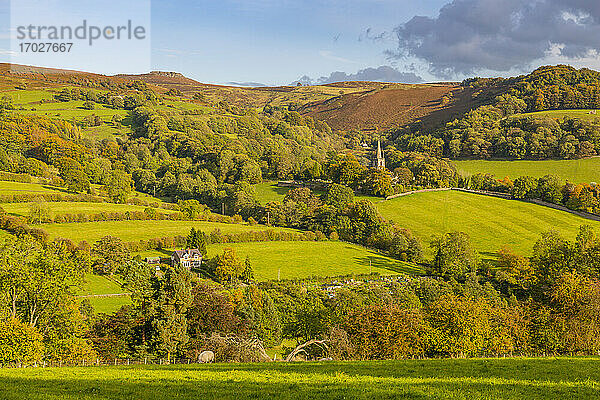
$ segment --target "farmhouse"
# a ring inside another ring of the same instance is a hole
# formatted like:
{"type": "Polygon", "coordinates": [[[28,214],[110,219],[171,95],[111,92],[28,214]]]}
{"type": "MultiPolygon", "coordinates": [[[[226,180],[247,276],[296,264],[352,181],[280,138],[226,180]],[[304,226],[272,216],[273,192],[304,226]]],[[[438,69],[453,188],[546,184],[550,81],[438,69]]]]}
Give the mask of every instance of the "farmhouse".
{"type": "Polygon", "coordinates": [[[197,249],[185,249],[181,250],[176,250],[172,253],[171,258],[171,266],[181,265],[187,268],[193,268],[200,267],[202,262],[202,256],[201,252],[197,249]]]}

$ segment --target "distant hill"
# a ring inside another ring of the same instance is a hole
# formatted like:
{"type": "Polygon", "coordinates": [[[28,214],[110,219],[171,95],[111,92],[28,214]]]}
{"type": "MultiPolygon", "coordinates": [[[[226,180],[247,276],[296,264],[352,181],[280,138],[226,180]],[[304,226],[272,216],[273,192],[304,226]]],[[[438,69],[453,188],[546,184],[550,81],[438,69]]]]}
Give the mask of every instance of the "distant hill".
{"type": "Polygon", "coordinates": [[[67,84],[88,87],[97,87],[117,85],[133,81],[143,81],[160,94],[175,88],[184,97],[190,99],[195,95],[203,101],[217,103],[223,101],[231,105],[261,109],[266,106],[283,106],[325,122],[334,129],[342,130],[385,131],[411,126],[413,131],[431,131],[481,106],[494,104],[497,96],[508,92],[524,99],[532,111],[536,111],[538,103],[546,106],[542,109],[581,108],[589,103],[568,105],[572,92],[564,92],[563,87],[577,88],[598,81],[599,72],[585,69],[577,70],[568,66],[551,66],[539,68],[528,75],[505,79],[499,78],[472,78],[461,83],[447,82],[423,84],[412,84],[369,82],[342,82],[323,85],[307,86],[246,87],[238,83],[232,86],[201,83],[176,72],[154,71],[145,74],[133,75],[124,74],[111,76],[79,71],[31,66],[0,64],[0,88],[10,88],[25,84],[30,88],[54,87],[67,84]],[[548,87],[554,88],[558,95],[553,97],[548,87]]]}

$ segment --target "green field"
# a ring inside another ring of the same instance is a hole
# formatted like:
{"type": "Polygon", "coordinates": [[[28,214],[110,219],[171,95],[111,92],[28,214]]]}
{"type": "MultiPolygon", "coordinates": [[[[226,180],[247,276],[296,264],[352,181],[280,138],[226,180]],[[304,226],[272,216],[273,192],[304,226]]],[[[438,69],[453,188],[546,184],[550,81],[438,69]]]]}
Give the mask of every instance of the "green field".
{"type": "Polygon", "coordinates": [[[79,292],[80,300],[84,298],[88,299],[94,308],[95,311],[99,313],[110,313],[116,311],[122,306],[131,302],[129,295],[122,293],[124,292],[119,283],[104,276],[90,274],[86,275],[83,287],[79,292]],[[123,294],[119,296],[101,296],[104,295],[111,295],[113,294],[123,294]]]}
{"type": "Polygon", "coordinates": [[[553,110],[541,111],[514,115],[510,118],[528,116],[550,118],[558,119],[569,118],[578,118],[584,120],[597,120],[600,116],[600,114],[594,114],[589,112],[594,111],[598,110],[586,109],[572,109],[568,110],[553,110]]]}
{"type": "MultiPolygon", "coordinates": [[[[47,194],[52,193],[56,194],[58,193],[67,195],[68,194],[72,194],[66,188],[37,183],[24,183],[8,181],[0,181],[0,194],[18,194],[22,193],[29,194],[34,193],[47,194]]],[[[134,191],[130,195],[128,200],[139,199],[148,202],[155,202],[160,204],[164,201],[159,198],[156,198],[148,194],[134,191]]],[[[102,185],[92,184],[91,186],[98,194],[98,196],[102,196],[102,185]]]]}
{"type": "Polygon", "coordinates": [[[573,160],[552,160],[532,161],[526,160],[504,161],[473,160],[459,161],[453,161],[461,175],[468,176],[479,172],[494,174],[497,178],[501,179],[507,176],[513,179],[520,176],[527,175],[535,177],[540,177],[549,174],[553,174],[558,175],[561,179],[570,181],[576,183],[600,182],[600,157],[594,157],[592,158],[573,160]]]}
{"type": "Polygon", "coordinates": [[[381,255],[376,252],[357,245],[341,242],[307,242],[303,241],[281,242],[261,242],[226,244],[213,245],[208,247],[208,256],[211,257],[221,252],[224,247],[230,247],[235,249],[238,256],[242,259],[249,257],[258,280],[266,280],[277,279],[279,271],[281,279],[289,279],[304,278],[314,276],[333,276],[353,274],[367,274],[371,272],[375,272],[385,275],[401,272],[406,273],[423,273],[419,267],[381,255]]]}
{"type": "MultiPolygon", "coordinates": [[[[242,260],[249,256],[257,280],[262,281],[280,278],[285,279],[307,278],[314,276],[324,277],[341,275],[378,273],[384,275],[394,274],[400,272],[409,274],[414,273],[422,273],[420,267],[384,256],[376,252],[354,244],[327,241],[321,242],[295,241],[272,241],[270,242],[256,242],[217,244],[208,246],[208,257],[213,257],[222,252],[222,248],[229,247],[235,249],[237,256],[242,260]]],[[[153,256],[168,256],[172,252],[164,250],[162,251],[149,251],[141,253],[142,257],[153,256]]]]}
{"type": "Polygon", "coordinates": [[[100,297],[102,296],[89,297],[87,298],[90,302],[93,308],[96,313],[102,313],[109,314],[114,312],[118,310],[123,306],[131,303],[130,295],[118,295],[120,296],[100,297]]]}
{"type": "Polygon", "coordinates": [[[14,104],[18,106],[24,105],[30,103],[38,102],[42,100],[52,100],[55,92],[48,90],[9,90],[11,91],[1,92],[2,96],[7,95],[12,98],[14,104]]]}
{"type": "MultiPolygon", "coordinates": [[[[253,185],[256,192],[257,199],[259,200],[261,204],[265,204],[272,201],[282,201],[287,193],[290,189],[289,187],[278,187],[276,181],[266,181],[259,184],[253,185]]],[[[366,199],[370,200],[375,203],[384,199],[368,195],[360,195],[355,195],[355,201],[366,199]]],[[[313,193],[318,196],[322,195],[324,191],[317,190],[313,190],[313,193]]]]}
{"type": "Polygon", "coordinates": [[[273,229],[260,225],[251,226],[242,224],[229,224],[200,221],[172,221],[168,220],[158,221],[152,220],[148,221],[110,221],[77,223],[47,224],[42,227],[53,237],[59,237],[71,239],[75,243],[84,240],[90,243],[108,235],[118,237],[125,241],[136,241],[142,239],[148,239],[164,237],[174,237],[178,235],[187,235],[192,227],[209,233],[215,229],[220,229],[222,233],[235,233],[273,229]]]}
{"type": "Polygon", "coordinates": [[[228,364],[59,368],[0,369],[0,398],[7,400],[90,400],[100,399],[123,400],[127,399],[154,400],[170,399],[185,400],[208,399],[429,399],[515,399],[542,400],[565,399],[600,399],[600,358],[534,358],[421,360],[388,361],[228,364]]]}
{"type": "MultiPolygon", "coordinates": [[[[109,213],[114,212],[139,211],[144,211],[146,207],[133,205],[109,203],[74,202],[73,202],[49,202],[47,203],[51,216],[67,214],[95,214],[103,212],[109,213]]],[[[6,203],[1,206],[7,213],[19,216],[28,216],[30,212],[30,203],[6,203]]],[[[171,213],[170,211],[166,210],[157,209],[157,212],[162,213],[171,213]]]]}
{"type": "Polygon", "coordinates": [[[256,192],[257,199],[259,200],[261,204],[265,204],[272,201],[282,201],[285,195],[289,190],[289,188],[276,186],[277,182],[275,181],[266,181],[261,183],[253,185],[256,192]]]}
{"type": "Polygon", "coordinates": [[[523,254],[530,254],[533,245],[541,233],[555,228],[568,238],[574,239],[581,224],[590,224],[600,231],[600,223],[582,218],[568,213],[528,203],[454,191],[418,193],[379,203],[377,207],[384,218],[392,220],[401,226],[408,228],[422,240],[425,248],[432,235],[456,230],[468,233],[477,249],[486,257],[494,257],[495,252],[505,245],[523,254]]]}
{"type": "Polygon", "coordinates": [[[25,183],[6,181],[0,181],[0,194],[7,194],[30,193],[61,193],[68,194],[67,190],[62,188],[50,186],[51,185],[32,183],[25,183]]]}
{"type": "Polygon", "coordinates": [[[69,121],[75,119],[80,120],[87,116],[95,115],[99,117],[105,122],[109,122],[114,115],[118,115],[125,119],[129,112],[125,110],[115,109],[109,108],[96,103],[94,110],[88,110],[83,108],[84,100],[75,100],[77,101],[59,102],[47,103],[31,105],[26,105],[24,110],[15,110],[18,112],[27,115],[34,115],[58,118],[69,121]]]}

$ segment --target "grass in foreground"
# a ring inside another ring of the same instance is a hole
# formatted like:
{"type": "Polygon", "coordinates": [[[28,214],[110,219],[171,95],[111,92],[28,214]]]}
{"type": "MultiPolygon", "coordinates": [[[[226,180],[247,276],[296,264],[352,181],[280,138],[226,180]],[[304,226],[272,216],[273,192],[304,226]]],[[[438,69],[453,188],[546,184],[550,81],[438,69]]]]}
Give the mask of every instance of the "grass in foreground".
{"type": "Polygon", "coordinates": [[[421,360],[357,362],[223,364],[168,366],[92,367],[33,369],[0,369],[0,397],[7,400],[22,399],[38,400],[153,399],[234,399],[239,400],[265,398],[292,399],[475,399],[592,399],[600,397],[600,358],[538,358],[530,359],[501,359],[421,360]]]}
{"type": "Polygon", "coordinates": [[[529,175],[538,178],[548,174],[554,174],[558,176],[563,180],[568,180],[575,183],[579,183],[600,182],[600,157],[594,157],[592,158],[573,160],[552,160],[532,161],[526,160],[504,161],[475,160],[453,161],[456,165],[461,175],[472,175],[479,172],[494,174],[499,180],[507,176],[513,179],[525,175],[529,175]]]}
{"type": "Polygon", "coordinates": [[[118,237],[124,241],[136,241],[142,239],[148,239],[166,237],[174,237],[180,235],[187,236],[192,227],[199,229],[208,234],[215,229],[219,229],[223,233],[236,233],[271,229],[282,230],[277,228],[271,228],[261,225],[252,226],[241,224],[229,224],[200,221],[173,221],[167,220],[159,221],[149,220],[147,221],[109,221],[78,223],[46,224],[42,226],[52,237],[68,238],[75,243],[84,240],[91,243],[107,235],[118,237]]]}
{"type": "Polygon", "coordinates": [[[568,213],[528,203],[454,191],[441,191],[415,194],[383,202],[377,203],[377,207],[384,218],[392,220],[401,226],[408,228],[422,240],[427,255],[430,252],[427,245],[432,235],[458,230],[469,234],[474,245],[482,254],[484,258],[494,259],[496,251],[506,245],[524,255],[530,254],[534,243],[539,237],[540,233],[554,229],[570,239],[575,238],[580,225],[588,224],[600,230],[600,223],[582,218],[568,213]]]}

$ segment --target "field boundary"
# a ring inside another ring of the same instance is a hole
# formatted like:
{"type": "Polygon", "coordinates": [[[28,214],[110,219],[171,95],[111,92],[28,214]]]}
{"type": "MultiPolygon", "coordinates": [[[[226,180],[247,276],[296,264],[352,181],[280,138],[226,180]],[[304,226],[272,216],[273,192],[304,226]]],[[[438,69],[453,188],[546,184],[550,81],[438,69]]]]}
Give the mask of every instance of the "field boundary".
{"type": "Polygon", "coordinates": [[[115,297],[128,296],[132,294],[130,293],[116,293],[114,294],[100,294],[80,295],[75,297],[78,298],[94,298],[111,297],[115,297]]]}
{"type": "Polygon", "coordinates": [[[401,197],[418,193],[428,192],[445,191],[451,190],[454,188],[446,187],[444,188],[437,188],[423,189],[410,191],[396,194],[389,196],[388,196],[383,200],[385,201],[401,197]]]}

